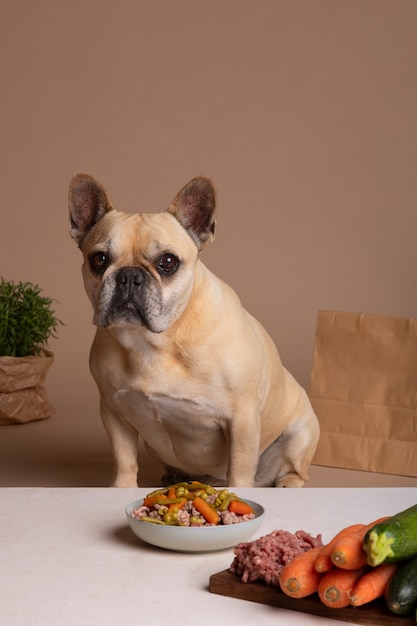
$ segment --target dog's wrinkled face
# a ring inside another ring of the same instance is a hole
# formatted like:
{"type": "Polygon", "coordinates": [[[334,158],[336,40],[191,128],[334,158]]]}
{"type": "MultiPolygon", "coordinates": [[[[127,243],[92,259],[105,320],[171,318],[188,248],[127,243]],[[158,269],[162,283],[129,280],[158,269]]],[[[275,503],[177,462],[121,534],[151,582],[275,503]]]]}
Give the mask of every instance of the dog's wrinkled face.
{"type": "Polygon", "coordinates": [[[183,313],[192,289],[195,263],[198,257],[198,250],[190,237],[170,213],[129,215],[116,212],[106,215],[83,244],[85,259],[83,269],[84,282],[95,311],[94,322],[99,327],[130,324],[142,324],[153,332],[163,332],[183,313]]]}
{"type": "Polygon", "coordinates": [[[71,182],[69,199],[72,235],[79,245],[84,255],[83,275],[85,287],[94,309],[94,322],[97,327],[108,327],[122,325],[142,325],[154,333],[163,332],[180,317],[186,306],[193,288],[194,272],[200,249],[214,237],[215,219],[215,194],[211,182],[203,177],[195,178],[179,192],[167,211],[160,213],[126,214],[115,210],[106,192],[97,181],[85,174],[78,174],[71,182]]]}

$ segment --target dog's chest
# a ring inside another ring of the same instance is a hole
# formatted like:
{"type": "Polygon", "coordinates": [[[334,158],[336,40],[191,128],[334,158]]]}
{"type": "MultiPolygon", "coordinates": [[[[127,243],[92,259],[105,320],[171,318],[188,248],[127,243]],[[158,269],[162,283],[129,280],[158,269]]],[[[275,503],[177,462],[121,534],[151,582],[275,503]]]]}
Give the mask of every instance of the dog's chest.
{"type": "Polygon", "coordinates": [[[215,408],[203,400],[183,398],[154,394],[146,396],[138,391],[118,391],[113,398],[118,405],[120,413],[137,431],[149,447],[169,465],[204,473],[209,465],[214,474],[223,475],[225,470],[223,466],[227,457],[227,446],[222,416],[217,414],[215,408]]]}
{"type": "Polygon", "coordinates": [[[118,390],[114,395],[113,399],[119,410],[128,421],[136,426],[141,431],[146,428],[154,429],[159,426],[170,431],[181,431],[185,429],[189,432],[209,430],[217,429],[222,418],[219,408],[210,403],[206,397],[195,395],[191,398],[172,393],[169,395],[160,391],[145,393],[140,390],[130,389],[118,390]]]}
{"type": "Polygon", "coordinates": [[[113,379],[113,402],[117,405],[118,411],[129,417],[129,422],[141,423],[145,421],[154,427],[159,424],[170,429],[181,429],[185,427],[197,430],[218,428],[219,423],[227,412],[227,399],[224,394],[220,374],[206,369],[199,360],[196,365],[186,361],[183,355],[174,355],[172,350],[165,350],[145,343],[141,346],[137,346],[128,368],[118,374],[117,379],[113,379]]]}
{"type": "Polygon", "coordinates": [[[137,340],[128,346],[126,337],[125,346],[129,348],[129,360],[119,361],[119,367],[108,368],[107,375],[100,378],[101,393],[105,396],[111,412],[133,427],[148,445],[167,463],[177,467],[185,460],[197,471],[203,459],[210,458],[212,463],[219,467],[227,456],[226,434],[230,414],[229,397],[225,392],[222,376],[218,368],[209,367],[204,359],[196,362],[186,354],[163,349],[163,338],[158,336],[152,342],[160,341],[162,345],[151,345],[147,342],[137,340]]]}

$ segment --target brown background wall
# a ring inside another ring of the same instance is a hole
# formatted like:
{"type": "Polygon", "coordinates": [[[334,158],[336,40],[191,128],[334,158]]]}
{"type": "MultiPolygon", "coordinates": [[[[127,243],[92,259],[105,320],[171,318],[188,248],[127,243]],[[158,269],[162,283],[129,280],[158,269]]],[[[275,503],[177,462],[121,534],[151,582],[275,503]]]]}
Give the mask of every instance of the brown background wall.
{"type": "Polygon", "coordinates": [[[151,2],[136,0],[0,0],[1,117],[0,166],[1,187],[0,274],[9,279],[34,281],[58,301],[55,312],[66,323],[50,346],[57,359],[48,381],[51,399],[58,411],[96,420],[96,391],[88,372],[88,352],[93,332],[90,307],[81,285],[80,255],[67,233],[67,188],[74,172],[87,171],[102,181],[120,210],[162,210],[186,181],[201,172],[215,178],[219,199],[219,227],[217,239],[203,255],[207,265],[236,288],[245,306],[264,323],[278,344],[284,362],[305,387],[309,385],[317,310],[324,308],[415,317],[417,313],[417,175],[417,3],[413,0],[182,0],[151,2]]]}

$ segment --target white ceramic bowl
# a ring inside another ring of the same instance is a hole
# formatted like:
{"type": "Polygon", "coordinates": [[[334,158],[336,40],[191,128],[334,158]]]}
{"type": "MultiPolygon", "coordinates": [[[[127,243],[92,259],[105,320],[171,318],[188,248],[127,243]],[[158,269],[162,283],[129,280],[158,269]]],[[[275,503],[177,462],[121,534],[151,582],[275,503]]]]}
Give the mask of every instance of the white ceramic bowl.
{"type": "Polygon", "coordinates": [[[201,552],[216,551],[230,548],[239,543],[247,541],[257,532],[262,523],[265,511],[261,505],[249,500],[245,500],[253,509],[255,513],[255,518],[246,522],[221,526],[191,527],[162,525],[138,520],[132,516],[132,511],[143,504],[143,499],[131,503],[126,508],[126,514],[129,526],[140,539],[152,545],[171,550],[186,552],[201,552]]]}

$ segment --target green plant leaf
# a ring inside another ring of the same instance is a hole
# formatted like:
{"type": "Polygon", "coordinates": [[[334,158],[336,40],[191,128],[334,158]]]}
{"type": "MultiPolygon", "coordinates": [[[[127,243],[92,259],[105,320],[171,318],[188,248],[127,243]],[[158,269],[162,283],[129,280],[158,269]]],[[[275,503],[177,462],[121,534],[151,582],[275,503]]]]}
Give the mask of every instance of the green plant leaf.
{"type": "Polygon", "coordinates": [[[27,356],[39,354],[41,350],[45,348],[50,337],[55,337],[58,325],[63,323],[55,317],[55,313],[52,307],[53,303],[52,299],[41,295],[41,289],[38,285],[27,282],[20,282],[16,284],[12,281],[7,281],[0,277],[0,356],[27,356]]]}

